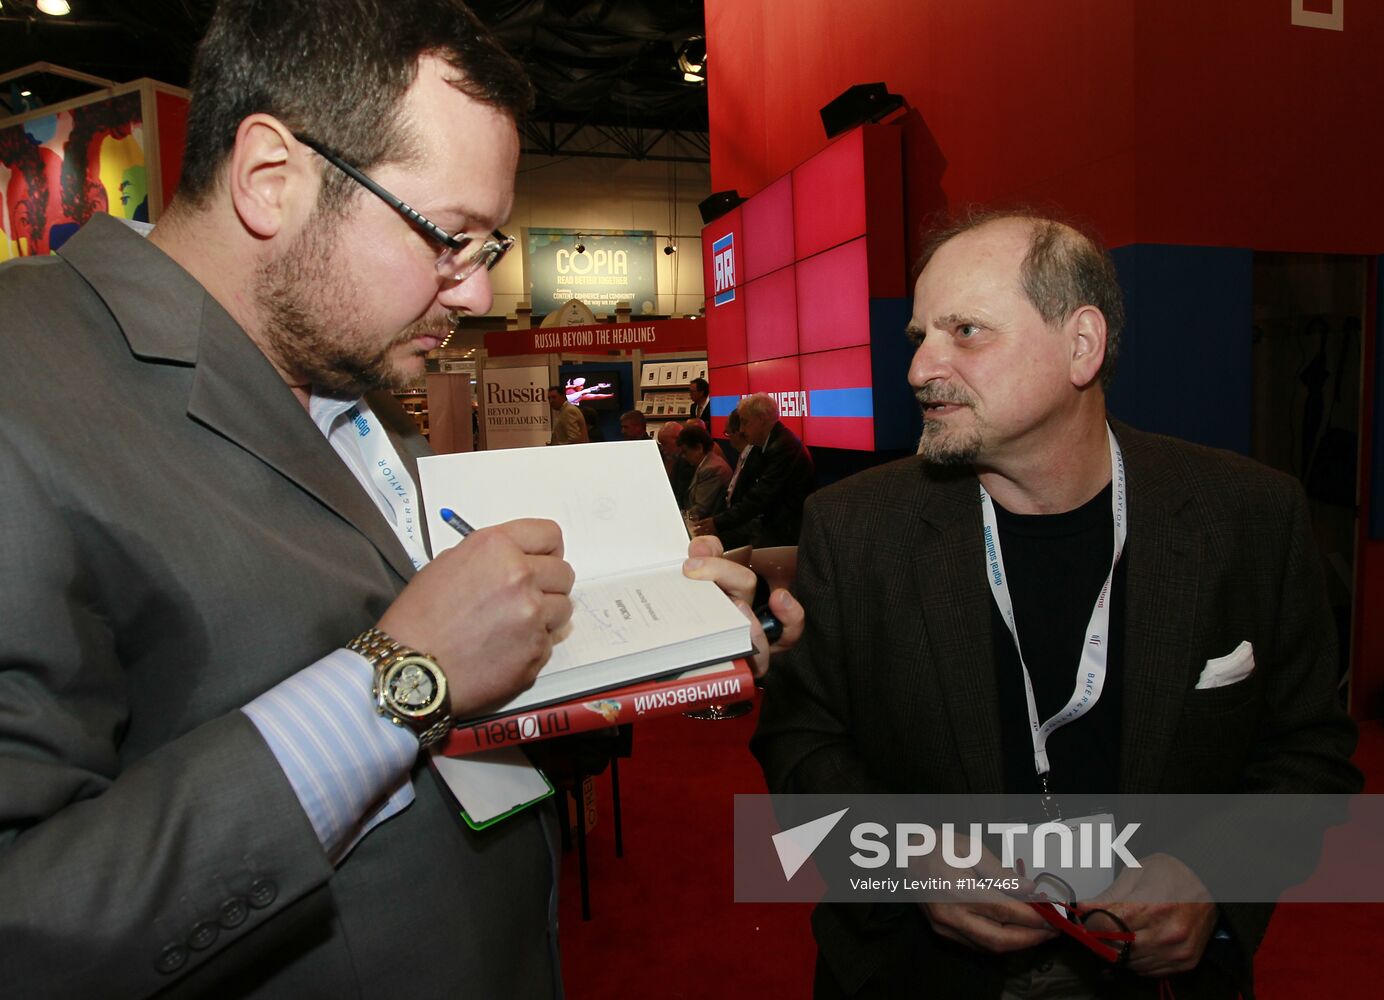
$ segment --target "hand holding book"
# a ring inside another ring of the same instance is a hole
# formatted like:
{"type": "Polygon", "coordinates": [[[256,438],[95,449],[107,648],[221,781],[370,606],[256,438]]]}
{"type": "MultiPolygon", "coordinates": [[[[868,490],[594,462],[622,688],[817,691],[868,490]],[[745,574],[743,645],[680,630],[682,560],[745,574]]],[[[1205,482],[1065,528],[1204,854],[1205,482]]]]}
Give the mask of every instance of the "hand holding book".
{"type": "Polygon", "coordinates": [[[781,626],[781,633],[771,641],[765,635],[762,614],[759,608],[752,609],[758,583],[757,575],[746,566],[721,558],[724,552],[720,539],[713,535],[694,537],[688,547],[688,559],[684,562],[683,571],[690,578],[714,581],[735,602],[737,607],[750,622],[755,652],[752,663],[755,678],[762,677],[767,672],[772,654],[786,651],[796,643],[802,634],[805,616],[802,607],[785,588],[772,590],[765,606],[781,626]]]}
{"type": "Polygon", "coordinates": [[[493,710],[531,687],[536,676],[550,657],[554,632],[561,630],[572,615],[573,568],[564,561],[561,529],[550,520],[520,519],[475,532],[465,544],[441,553],[419,572],[380,619],[378,627],[403,644],[430,654],[447,675],[453,717],[464,718],[493,710]],[[457,594],[483,594],[485,599],[458,601],[457,594]]]}

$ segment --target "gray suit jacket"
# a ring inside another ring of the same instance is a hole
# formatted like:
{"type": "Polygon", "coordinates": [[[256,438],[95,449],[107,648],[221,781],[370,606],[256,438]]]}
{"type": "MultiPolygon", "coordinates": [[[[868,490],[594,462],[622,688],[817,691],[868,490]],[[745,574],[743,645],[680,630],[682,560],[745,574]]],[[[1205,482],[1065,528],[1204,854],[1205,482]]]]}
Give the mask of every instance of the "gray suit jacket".
{"type": "Polygon", "coordinates": [[[708,452],[705,458],[695,471],[688,493],[687,509],[696,517],[707,517],[718,513],[724,508],[726,488],[733,472],[724,459],[715,452],[708,452]]]}
{"type": "MultiPolygon", "coordinates": [[[[1123,691],[1119,789],[1121,793],[1344,792],[1359,790],[1359,775],[1349,763],[1355,729],[1337,702],[1335,636],[1302,490],[1291,479],[1243,458],[1115,425],[1128,472],[1129,508],[1124,625],[1123,691]],[[1218,689],[1194,690],[1205,661],[1229,653],[1245,638],[1253,643],[1257,668],[1245,681],[1218,689]]],[[[794,590],[807,611],[807,631],[798,648],[770,672],[754,749],[774,792],[998,793],[1004,791],[991,621],[991,595],[985,575],[977,481],[971,471],[939,470],[913,457],[864,472],[816,493],[807,503],[794,590]]],[[[863,907],[830,906],[814,913],[814,927],[824,959],[847,989],[865,982],[880,963],[872,917],[863,907]]],[[[920,930],[916,949],[944,995],[999,995],[1000,965],[920,930]]],[[[1248,994],[1251,955],[1263,934],[1271,906],[1222,906],[1244,960],[1233,972],[1248,994]]]]}
{"type": "MultiPolygon", "coordinates": [[[[54,257],[23,260],[0,269],[0,590],[5,626],[0,634],[0,983],[14,996],[145,996],[160,990],[186,995],[390,997],[446,994],[549,996],[559,987],[551,913],[554,863],[547,821],[533,809],[481,835],[459,823],[425,768],[414,769],[415,804],[371,832],[334,871],[277,762],[239,707],[375,622],[414,571],[387,523],[252,341],[193,279],[155,248],[106,216],[97,216],[54,257]]],[[[409,465],[426,447],[388,399],[373,401],[409,465]]]]}

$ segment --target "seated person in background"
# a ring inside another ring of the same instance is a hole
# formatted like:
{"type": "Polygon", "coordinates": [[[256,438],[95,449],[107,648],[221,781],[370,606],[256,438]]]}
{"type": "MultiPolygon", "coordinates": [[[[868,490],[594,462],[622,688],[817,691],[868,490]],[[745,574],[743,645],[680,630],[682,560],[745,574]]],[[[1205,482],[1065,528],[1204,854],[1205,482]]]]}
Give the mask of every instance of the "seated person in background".
{"type": "Polygon", "coordinates": [[[644,440],[648,438],[645,414],[638,410],[629,410],[622,414],[619,421],[621,440],[644,440]]]}
{"type": "Polygon", "coordinates": [[[730,467],[715,450],[714,443],[706,430],[699,426],[686,426],[676,439],[684,463],[694,470],[686,507],[689,517],[700,519],[716,514],[724,507],[726,488],[731,477],[730,467]]]}
{"type": "MultiPolygon", "coordinates": [[[[726,489],[725,506],[730,506],[737,495],[743,495],[749,491],[758,474],[763,452],[753,446],[744,435],[738,411],[732,411],[726,421],[726,434],[730,445],[736,450],[738,457],[726,489]]],[[[728,550],[750,544],[751,537],[758,531],[761,519],[755,518],[745,524],[726,528],[718,533],[724,549],[728,550]]],[[[699,526],[694,524],[694,534],[710,534],[696,530],[699,526]]]]}
{"type": "Polygon", "coordinates": [[[815,468],[808,449],[778,418],[778,406],[774,399],[765,393],[757,393],[741,400],[737,410],[745,437],[761,455],[753,484],[747,487],[739,483],[725,511],[694,523],[694,534],[716,534],[727,548],[733,547],[726,537],[737,538],[737,529],[749,530],[749,543],[758,546],[796,545],[801,525],[803,502],[815,488],[815,468]],[[754,529],[749,527],[757,518],[760,522],[754,529]]]}
{"type": "Polygon", "coordinates": [[[691,428],[699,428],[705,431],[712,442],[710,451],[721,458],[729,467],[731,463],[730,458],[717,441],[711,437],[711,431],[709,425],[700,419],[694,417],[687,420],[683,423],[684,429],[691,428]]]}
{"type": "Polygon", "coordinates": [[[657,431],[656,438],[679,509],[686,509],[688,504],[688,493],[695,469],[682,460],[676,439],[683,429],[679,422],[670,421],[661,425],[657,431]]]}

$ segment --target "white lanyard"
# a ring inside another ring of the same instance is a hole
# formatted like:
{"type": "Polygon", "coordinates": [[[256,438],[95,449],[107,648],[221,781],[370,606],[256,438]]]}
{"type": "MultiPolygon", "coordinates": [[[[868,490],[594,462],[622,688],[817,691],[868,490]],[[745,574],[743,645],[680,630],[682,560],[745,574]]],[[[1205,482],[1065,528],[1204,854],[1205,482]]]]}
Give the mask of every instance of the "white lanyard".
{"type": "Polygon", "coordinates": [[[1107,424],[1112,470],[1112,504],[1114,544],[1111,566],[1091,614],[1073,692],[1065,707],[1045,722],[1040,722],[1029,671],[1023,660],[1012,602],[1003,563],[1000,540],[993,502],[982,484],[981,489],[987,574],[995,601],[1014,640],[1023,675],[1036,771],[1042,780],[1045,797],[1048,793],[1047,773],[1051,770],[1045,743],[1053,732],[1087,713],[1100,698],[1107,671],[1109,616],[1109,597],[1115,566],[1119,561],[1127,534],[1126,512],[1127,506],[1125,471],[1120,446],[1107,424]]]}
{"type": "Polygon", "coordinates": [[[363,403],[349,407],[344,416],[350,422],[363,459],[367,476],[376,493],[385,501],[384,509],[399,539],[415,568],[420,569],[429,561],[421,541],[414,483],[388,436],[373,419],[373,415],[363,403]]]}

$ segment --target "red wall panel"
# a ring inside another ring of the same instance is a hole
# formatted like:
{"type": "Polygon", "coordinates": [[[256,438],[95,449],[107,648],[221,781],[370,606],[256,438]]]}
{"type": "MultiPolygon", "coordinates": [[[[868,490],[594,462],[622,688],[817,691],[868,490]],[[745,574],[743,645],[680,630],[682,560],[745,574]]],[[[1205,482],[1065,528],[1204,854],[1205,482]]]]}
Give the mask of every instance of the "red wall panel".
{"type": "Polygon", "coordinates": [[[798,344],[795,269],[790,267],[781,269],[745,285],[740,294],[744,296],[747,358],[751,362],[798,354],[798,344]]]}
{"type": "Polygon", "coordinates": [[[791,174],[786,174],[746,202],[740,209],[743,223],[741,231],[746,234],[741,278],[743,282],[751,281],[794,262],[793,178],[791,174]]]}
{"type": "Polygon", "coordinates": [[[752,194],[827,145],[817,110],[854,83],[882,80],[912,107],[903,122],[909,257],[916,255],[918,233],[930,212],[971,202],[1022,202],[1059,209],[1095,226],[1109,245],[1151,242],[1374,254],[1384,252],[1384,199],[1377,194],[1377,109],[1384,86],[1384,61],[1376,58],[1384,32],[1384,4],[1351,3],[1340,32],[1293,26],[1288,0],[1222,0],[1218,3],[1137,4],[1130,0],[1067,0],[1037,5],[998,0],[872,0],[867,9],[826,0],[705,0],[708,35],[712,186],[752,194]]]}
{"type": "MultiPolygon", "coordinates": [[[[802,389],[798,357],[794,356],[748,364],[749,393],[765,392],[771,394],[800,393],[802,389]]],[[[781,398],[779,408],[781,421],[800,438],[803,434],[803,421],[801,416],[792,415],[781,398]]]]}
{"type": "MultiPolygon", "coordinates": [[[[749,381],[747,365],[741,364],[709,369],[708,380],[714,396],[742,396],[749,393],[749,381]]],[[[714,437],[724,438],[726,416],[713,416],[710,425],[710,431],[714,437]]]]}
{"type": "Polygon", "coordinates": [[[792,194],[795,255],[800,260],[860,236],[866,232],[866,197],[863,130],[854,129],[835,140],[825,149],[794,169],[792,194]]]}
{"type": "MultiPolygon", "coordinates": [[[[803,422],[803,437],[813,446],[870,451],[875,447],[873,416],[816,415],[822,396],[814,396],[814,390],[838,391],[848,387],[860,387],[869,390],[872,385],[872,364],[871,351],[868,345],[849,349],[802,355],[799,360],[802,385],[812,403],[803,422]]],[[[822,410],[833,413],[835,408],[823,405],[822,410]]]]}
{"type": "Polygon", "coordinates": [[[745,312],[745,296],[741,290],[732,301],[718,305],[709,297],[706,302],[707,345],[709,361],[717,365],[740,364],[747,360],[745,312]]]}
{"type": "MultiPolygon", "coordinates": [[[[869,295],[866,238],[860,238],[798,263],[796,267],[798,341],[800,352],[807,353],[868,344],[870,340],[869,295]]],[[[860,385],[869,385],[869,378],[860,385]]]]}

